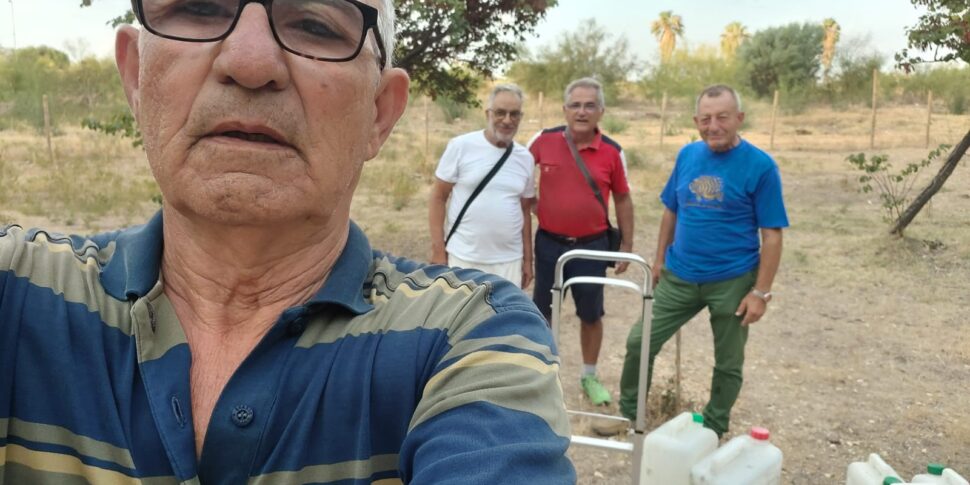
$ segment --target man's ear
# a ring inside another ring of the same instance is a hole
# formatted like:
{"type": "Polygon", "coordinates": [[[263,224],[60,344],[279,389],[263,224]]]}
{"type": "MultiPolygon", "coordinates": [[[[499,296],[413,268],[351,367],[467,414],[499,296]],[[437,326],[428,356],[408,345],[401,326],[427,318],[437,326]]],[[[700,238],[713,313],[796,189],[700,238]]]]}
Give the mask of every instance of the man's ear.
{"type": "Polygon", "coordinates": [[[116,34],[115,57],[124,90],[132,112],[137,121],[138,116],[139,96],[139,57],[138,42],[140,31],[128,24],[120,28],[116,34]]]}
{"type": "Polygon", "coordinates": [[[382,78],[375,99],[376,110],[372,134],[367,146],[366,161],[376,157],[380,149],[390,134],[393,128],[402,115],[407,105],[409,94],[409,86],[410,80],[408,74],[403,69],[395,68],[387,68],[382,74],[382,78]]]}

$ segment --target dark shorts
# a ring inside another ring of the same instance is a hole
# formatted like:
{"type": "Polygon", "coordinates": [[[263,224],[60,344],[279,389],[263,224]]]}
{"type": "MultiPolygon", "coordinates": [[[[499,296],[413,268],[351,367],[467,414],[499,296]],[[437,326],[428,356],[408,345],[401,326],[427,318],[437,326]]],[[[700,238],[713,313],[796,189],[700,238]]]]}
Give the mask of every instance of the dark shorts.
{"type": "MultiPolygon", "coordinates": [[[[556,263],[559,257],[566,252],[575,249],[608,250],[608,242],[605,236],[591,241],[573,244],[566,244],[549,237],[542,231],[537,231],[535,239],[535,279],[532,299],[540,311],[547,319],[551,318],[552,290],[556,263]]],[[[591,322],[598,320],[604,315],[603,285],[579,284],[571,286],[568,290],[571,294],[576,307],[576,314],[582,321],[591,322]]],[[[567,263],[564,269],[564,281],[577,276],[605,276],[608,262],[577,259],[567,263]]]]}

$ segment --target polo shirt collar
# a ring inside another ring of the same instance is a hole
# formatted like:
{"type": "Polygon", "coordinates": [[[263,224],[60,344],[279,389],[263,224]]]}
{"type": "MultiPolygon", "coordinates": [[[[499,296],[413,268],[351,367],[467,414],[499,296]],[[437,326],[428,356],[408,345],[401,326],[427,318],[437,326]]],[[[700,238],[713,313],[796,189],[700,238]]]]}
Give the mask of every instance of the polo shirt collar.
{"type": "MultiPolygon", "coordinates": [[[[590,149],[599,151],[602,143],[602,133],[598,127],[595,130],[595,135],[591,142],[586,146],[582,148],[578,148],[579,150],[590,149]]],[[[568,129],[568,125],[562,132],[562,135],[565,139],[566,132],[568,129]]]]}
{"type": "MultiPolygon", "coordinates": [[[[158,282],[163,245],[162,212],[158,211],[145,225],[121,231],[116,235],[114,254],[101,271],[100,279],[105,291],[114,298],[121,300],[133,300],[145,296],[158,282]]],[[[363,231],[351,221],[346,245],[334,265],[325,283],[306,305],[336,304],[355,314],[363,314],[374,308],[365,298],[364,285],[369,275],[373,257],[373,252],[363,231]]]]}

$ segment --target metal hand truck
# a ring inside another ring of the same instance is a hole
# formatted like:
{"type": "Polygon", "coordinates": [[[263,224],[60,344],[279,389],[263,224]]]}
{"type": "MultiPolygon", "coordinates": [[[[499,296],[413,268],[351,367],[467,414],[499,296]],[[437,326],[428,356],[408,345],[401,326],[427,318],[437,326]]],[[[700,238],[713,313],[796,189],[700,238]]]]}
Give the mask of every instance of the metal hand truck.
{"type": "MultiPolygon", "coordinates": [[[[641,357],[637,399],[638,405],[633,431],[632,443],[621,442],[579,435],[571,435],[571,444],[632,454],[632,484],[639,485],[646,424],[646,379],[649,362],[650,334],[650,322],[647,310],[648,301],[652,300],[652,276],[650,267],[642,257],[632,253],[614,252],[578,249],[566,252],[558,259],[555,270],[552,301],[551,329],[557,349],[559,348],[559,328],[561,307],[565,289],[576,284],[594,284],[624,288],[634,291],[641,296],[641,316],[644,326],[641,347],[641,357]],[[623,279],[594,276],[577,276],[563,282],[563,271],[567,262],[574,259],[625,262],[641,267],[645,275],[642,285],[623,279]]],[[[609,420],[629,422],[629,420],[620,416],[567,410],[568,414],[609,420]]]]}

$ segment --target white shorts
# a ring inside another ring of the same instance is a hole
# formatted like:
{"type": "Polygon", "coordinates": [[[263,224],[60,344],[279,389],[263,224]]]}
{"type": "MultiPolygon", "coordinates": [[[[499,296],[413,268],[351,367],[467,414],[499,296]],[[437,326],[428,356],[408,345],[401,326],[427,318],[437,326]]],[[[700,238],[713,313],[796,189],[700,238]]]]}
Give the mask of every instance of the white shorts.
{"type": "Polygon", "coordinates": [[[515,284],[517,287],[521,287],[522,279],[522,259],[518,259],[511,262],[490,264],[484,263],[478,263],[466,261],[449,254],[448,257],[448,265],[453,267],[468,268],[476,269],[499,276],[515,284]]]}

